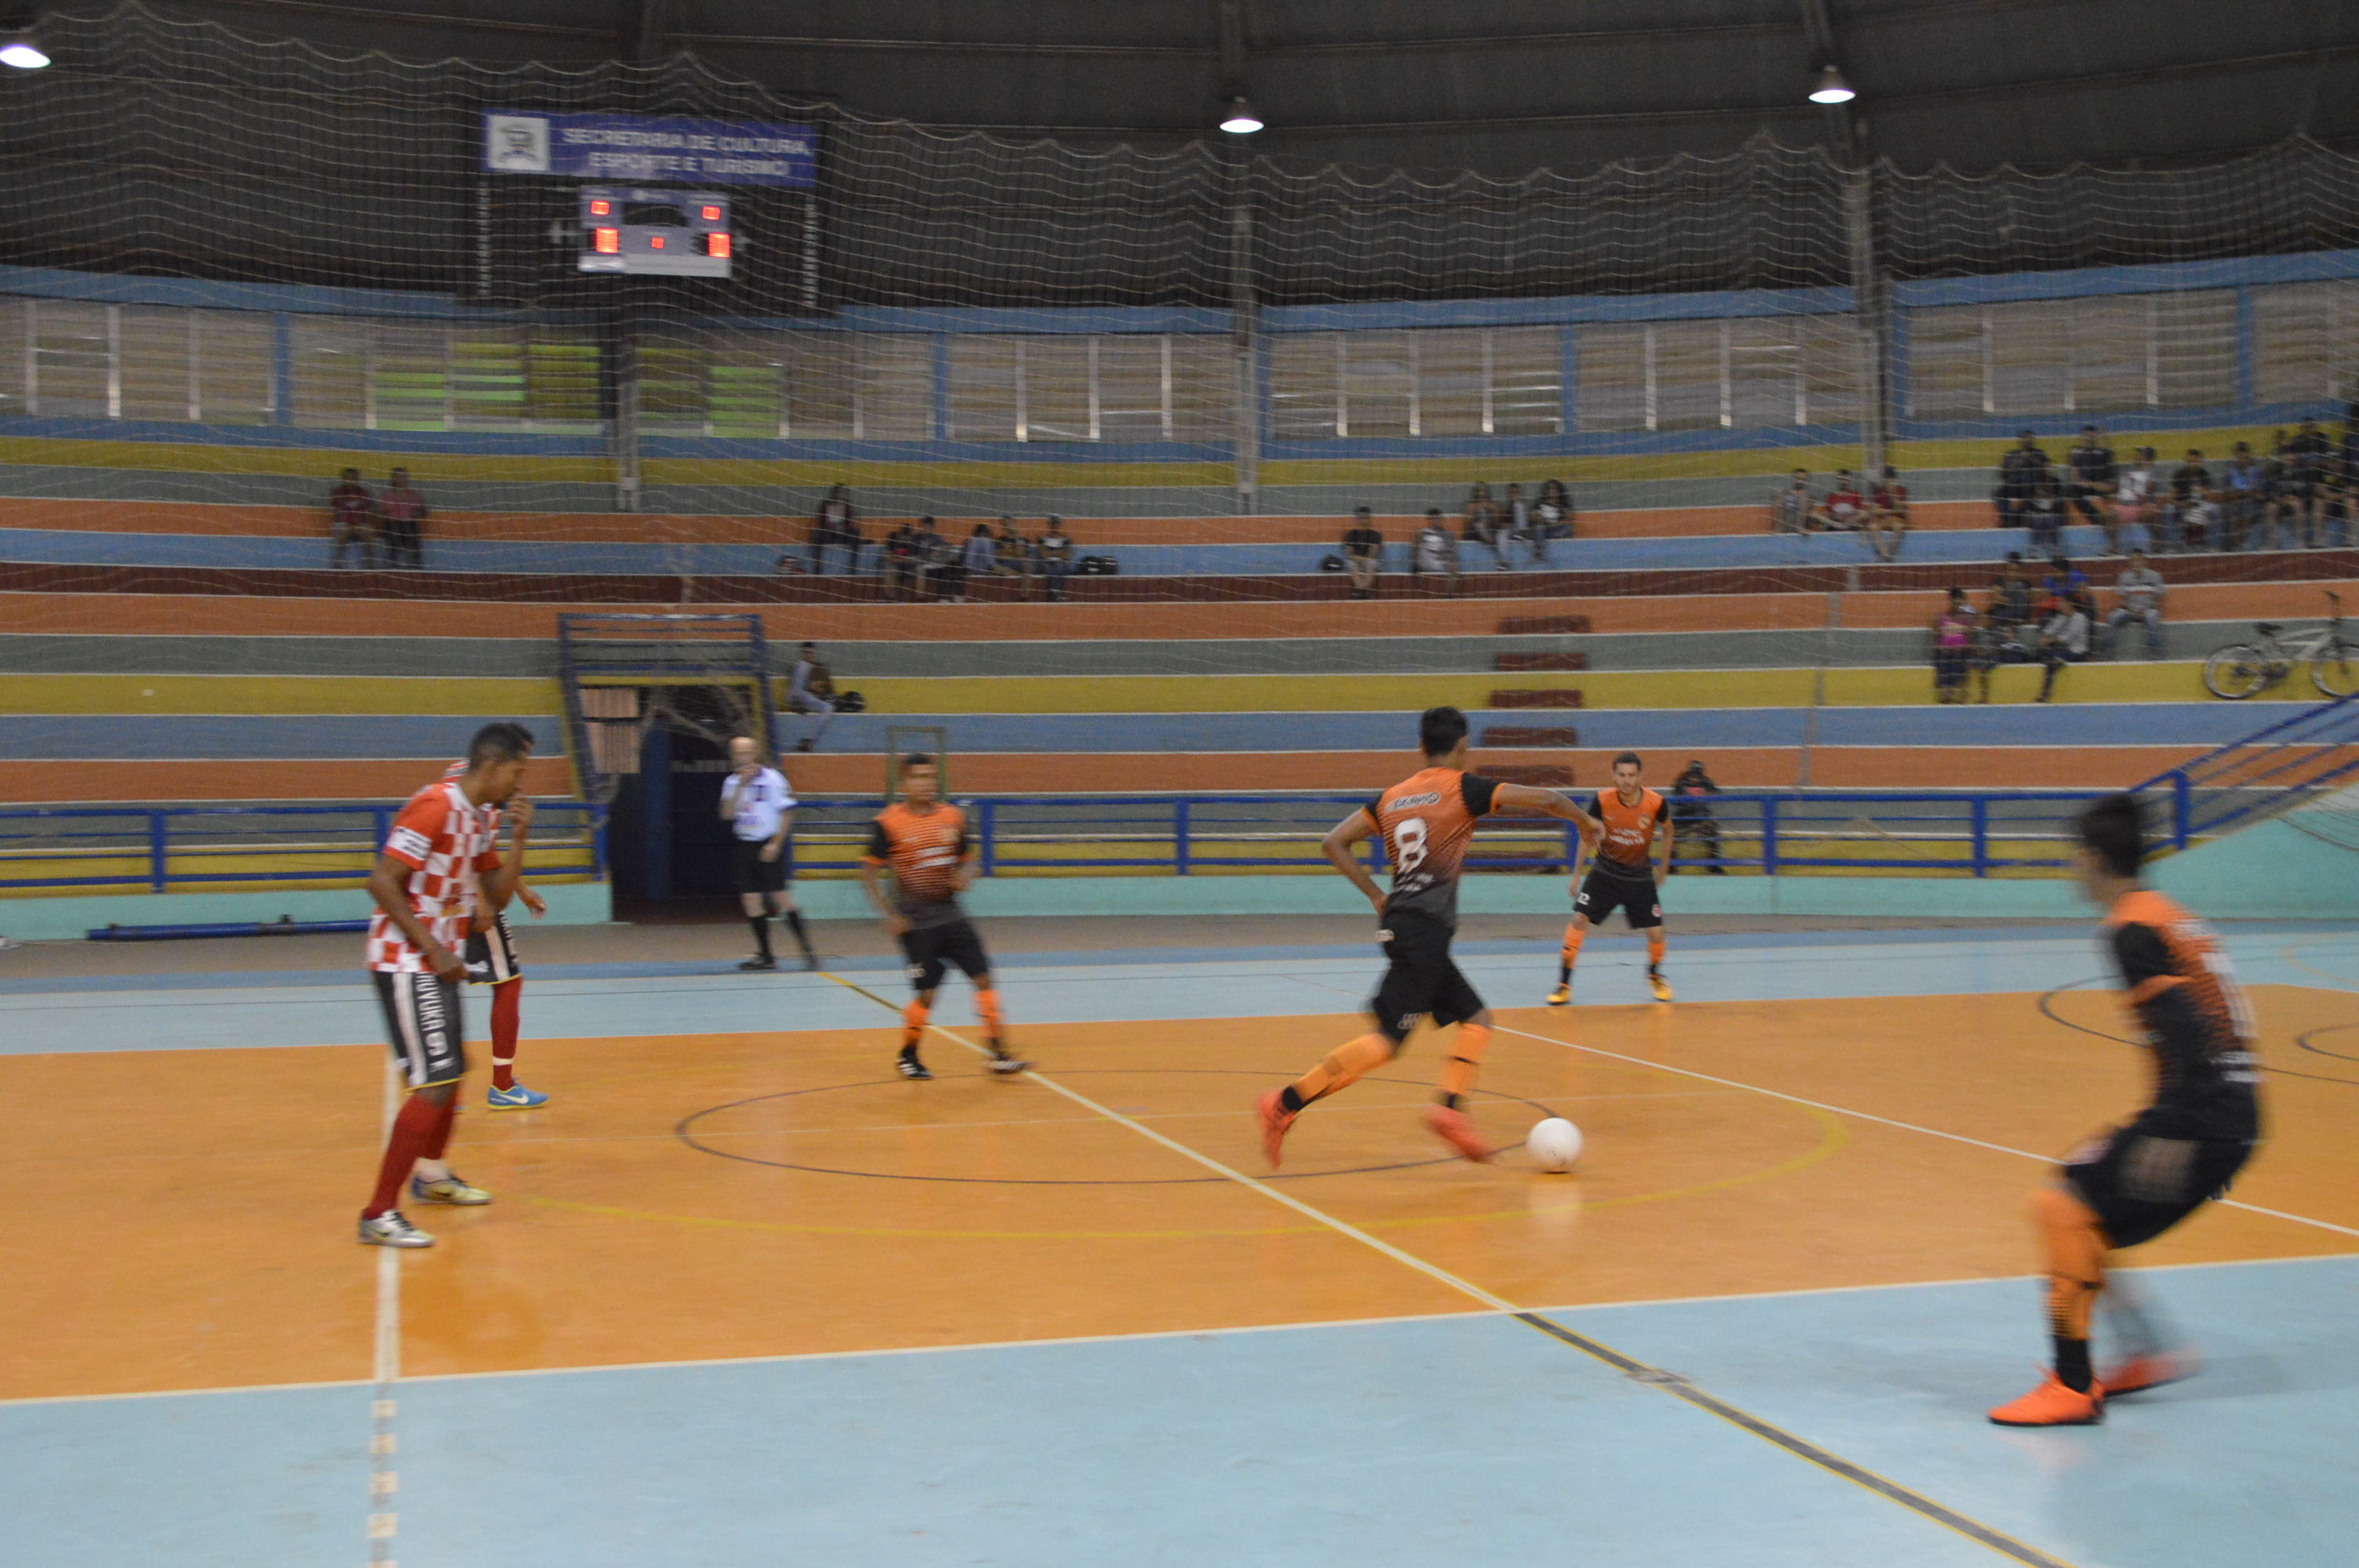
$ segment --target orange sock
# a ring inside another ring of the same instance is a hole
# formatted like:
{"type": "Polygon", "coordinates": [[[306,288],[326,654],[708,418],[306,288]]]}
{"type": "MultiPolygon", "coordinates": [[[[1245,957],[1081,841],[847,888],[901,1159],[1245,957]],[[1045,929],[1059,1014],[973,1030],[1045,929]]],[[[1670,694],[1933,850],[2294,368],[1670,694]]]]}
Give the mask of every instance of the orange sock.
{"type": "Polygon", "coordinates": [[[1455,1109],[1460,1097],[1471,1092],[1473,1088],[1481,1060],[1491,1034],[1489,1026],[1463,1022],[1460,1027],[1451,1054],[1444,1058],[1439,1078],[1440,1098],[1442,1103],[1455,1109]]]}
{"type": "Polygon", "coordinates": [[[976,1006],[987,1037],[995,1044],[1002,1033],[1003,1021],[999,995],[995,989],[982,989],[975,993],[976,1006]]]}
{"type": "Polygon", "coordinates": [[[1666,939],[1660,933],[1648,935],[1647,942],[1648,960],[1650,968],[1659,967],[1664,957],[1666,950],[1666,939]]]}
{"type": "Polygon", "coordinates": [[[929,1017],[929,1009],[922,1002],[911,1000],[902,1014],[904,1026],[901,1047],[905,1050],[913,1048],[919,1044],[929,1017]]]}
{"type": "Polygon", "coordinates": [[[1585,930],[1568,925],[1564,935],[1560,957],[1560,984],[1568,984],[1585,938],[1585,930]]]}
{"type": "Polygon", "coordinates": [[[1290,1112],[1345,1087],[1392,1057],[1397,1048],[1382,1034],[1370,1033],[1336,1048],[1321,1064],[1283,1092],[1282,1102],[1290,1112]]]}
{"type": "Polygon", "coordinates": [[[2097,1216],[2075,1196],[2052,1187],[2036,1192],[2031,1204],[2035,1222],[2041,1230],[2049,1281],[2049,1306],[2058,1379],[2077,1391],[2087,1391],[2092,1379],[2089,1357],[2090,1323],[2093,1305],[2104,1286],[2105,1239],[2097,1216]]]}

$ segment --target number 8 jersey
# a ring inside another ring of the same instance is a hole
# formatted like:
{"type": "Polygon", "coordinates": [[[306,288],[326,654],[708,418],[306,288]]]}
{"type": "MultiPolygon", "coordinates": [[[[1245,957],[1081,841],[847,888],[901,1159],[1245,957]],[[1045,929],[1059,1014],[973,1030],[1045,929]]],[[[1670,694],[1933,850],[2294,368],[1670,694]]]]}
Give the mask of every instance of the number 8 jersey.
{"type": "Polygon", "coordinates": [[[1423,914],[1451,929],[1456,925],[1458,883],[1476,820],[1492,813],[1497,781],[1448,768],[1429,768],[1387,789],[1364,808],[1380,832],[1392,871],[1392,886],[1384,909],[1387,916],[1406,911],[1423,914]]]}

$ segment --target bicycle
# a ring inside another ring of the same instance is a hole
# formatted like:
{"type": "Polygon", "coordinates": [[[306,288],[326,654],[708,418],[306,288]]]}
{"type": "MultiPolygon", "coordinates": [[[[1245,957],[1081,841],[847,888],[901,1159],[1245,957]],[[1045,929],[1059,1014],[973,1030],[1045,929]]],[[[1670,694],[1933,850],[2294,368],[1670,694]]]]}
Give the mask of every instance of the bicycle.
{"type": "Polygon", "coordinates": [[[2286,680],[2296,664],[2307,660],[2310,665],[2310,677],[2319,693],[2330,698],[2342,698],[2359,690],[2359,643],[2347,639],[2343,627],[2342,600],[2335,592],[2326,592],[2332,609],[2324,625],[2284,637],[2281,622],[2256,622],[2256,643],[2227,644],[2212,652],[2204,662],[2202,682],[2215,697],[2229,700],[2245,700],[2286,680]]]}

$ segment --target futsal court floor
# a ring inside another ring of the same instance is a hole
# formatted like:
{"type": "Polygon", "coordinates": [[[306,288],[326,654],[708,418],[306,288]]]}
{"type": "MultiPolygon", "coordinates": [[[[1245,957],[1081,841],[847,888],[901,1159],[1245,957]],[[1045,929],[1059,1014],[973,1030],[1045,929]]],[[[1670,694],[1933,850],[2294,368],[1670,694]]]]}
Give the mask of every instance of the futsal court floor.
{"type": "Polygon", "coordinates": [[[1440,1055],[1435,1037],[1297,1123],[1283,1172],[1264,1169],[1248,1106],[1353,1033],[1376,958],[1331,921],[1240,945],[1190,921],[1141,922],[1033,950],[1003,921],[1001,989],[1035,1075],[1002,1082],[982,1072],[963,982],[948,985],[924,1085],[890,1071],[902,979],[867,926],[820,933],[848,954],[826,974],[737,975],[730,932],[525,933],[523,1080],[555,1098],[541,1112],[489,1115],[473,1077],[452,1162],[498,1199],[486,1209],[412,1211],[441,1245],[401,1255],[352,1239],[392,1100],[375,999],[342,950],[256,942],[94,960],[87,948],[22,948],[0,961],[0,1561],[13,1568],[708,1565],[1419,1564],[2348,1564],[2359,1519],[2359,933],[2248,925],[2228,937],[2264,1023],[2269,1141],[2225,1203],[2134,1256],[2208,1364],[2197,1379],[2114,1405],[2098,1429],[2003,1432],[1982,1412],[2029,1386],[2047,1350],[2023,1200],[2051,1158],[2138,1102],[2145,1078],[2086,925],[1673,933],[1674,1004],[1647,1002],[1632,938],[1593,939],[1570,1011],[1535,1006],[1553,979],[1553,923],[1471,931],[1462,963],[1500,1012],[1474,1118],[1503,1143],[1553,1110],[1588,1135],[1577,1175],[1454,1161],[1417,1125],[1440,1055]]]}

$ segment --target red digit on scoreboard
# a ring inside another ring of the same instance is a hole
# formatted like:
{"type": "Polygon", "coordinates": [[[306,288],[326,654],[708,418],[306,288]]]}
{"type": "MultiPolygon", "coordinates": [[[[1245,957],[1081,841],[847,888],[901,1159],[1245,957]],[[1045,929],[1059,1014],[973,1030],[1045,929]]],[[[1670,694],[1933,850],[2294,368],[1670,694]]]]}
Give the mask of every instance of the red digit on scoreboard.
{"type": "Polygon", "coordinates": [[[596,252],[603,254],[619,254],[619,230],[613,228],[598,228],[593,231],[593,245],[596,252]]]}

